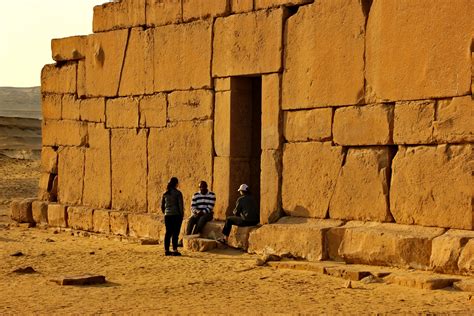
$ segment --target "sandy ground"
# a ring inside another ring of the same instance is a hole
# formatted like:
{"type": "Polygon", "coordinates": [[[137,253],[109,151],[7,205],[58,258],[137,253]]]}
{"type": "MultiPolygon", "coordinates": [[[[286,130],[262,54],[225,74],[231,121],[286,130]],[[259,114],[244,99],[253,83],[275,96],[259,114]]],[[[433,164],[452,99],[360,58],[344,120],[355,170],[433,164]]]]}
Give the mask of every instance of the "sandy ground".
{"type": "MultiPolygon", "coordinates": [[[[356,315],[365,314],[474,314],[474,305],[469,300],[470,293],[447,290],[428,291],[385,284],[364,284],[354,281],[352,290],[344,287],[346,280],[310,272],[278,269],[255,266],[255,256],[229,249],[208,253],[193,253],[184,251],[182,257],[164,257],[161,245],[145,246],[133,241],[97,235],[79,237],[68,231],[56,233],[52,230],[11,225],[6,217],[0,217],[0,314],[156,314],[160,313],[199,314],[273,314],[277,313],[346,314],[356,315]],[[108,281],[107,285],[79,287],[57,285],[49,280],[59,277],[92,273],[105,275],[108,281]],[[38,273],[26,275],[11,273],[15,268],[32,266],[38,273]],[[18,257],[10,256],[19,250],[25,255],[18,257]]],[[[34,188],[33,179],[38,176],[36,163],[0,159],[0,198],[6,200],[13,196],[30,196],[34,188]]]]}

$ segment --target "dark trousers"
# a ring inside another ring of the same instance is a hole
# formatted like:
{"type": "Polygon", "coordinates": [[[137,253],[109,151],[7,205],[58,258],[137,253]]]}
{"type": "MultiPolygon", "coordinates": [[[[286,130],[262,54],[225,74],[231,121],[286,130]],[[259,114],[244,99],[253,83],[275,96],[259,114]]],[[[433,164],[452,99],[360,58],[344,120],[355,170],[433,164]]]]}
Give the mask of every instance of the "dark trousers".
{"type": "Polygon", "coordinates": [[[178,239],[183,219],[181,216],[177,215],[165,215],[165,228],[166,226],[165,238],[164,243],[165,251],[169,251],[170,245],[170,240],[172,240],[173,248],[176,251],[178,247],[178,239]]]}
{"type": "Polygon", "coordinates": [[[222,232],[227,238],[230,234],[233,225],[241,227],[250,226],[254,226],[258,224],[258,221],[246,221],[241,218],[242,217],[236,216],[230,216],[226,218],[225,224],[222,232]]]}
{"type": "Polygon", "coordinates": [[[213,215],[211,212],[210,214],[206,213],[202,213],[202,215],[192,215],[188,220],[188,222],[186,232],[187,235],[195,234],[199,234],[203,231],[202,230],[207,222],[212,220],[213,219],[213,215]]]}

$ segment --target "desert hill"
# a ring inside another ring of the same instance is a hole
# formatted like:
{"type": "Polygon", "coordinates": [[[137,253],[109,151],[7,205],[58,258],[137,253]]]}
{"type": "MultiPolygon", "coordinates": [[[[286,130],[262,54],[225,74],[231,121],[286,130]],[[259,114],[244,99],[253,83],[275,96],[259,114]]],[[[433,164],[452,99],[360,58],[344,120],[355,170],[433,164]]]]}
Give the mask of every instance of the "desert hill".
{"type": "Polygon", "coordinates": [[[15,87],[0,87],[0,116],[15,117],[30,118],[41,119],[41,94],[40,87],[21,88],[15,87]]]}

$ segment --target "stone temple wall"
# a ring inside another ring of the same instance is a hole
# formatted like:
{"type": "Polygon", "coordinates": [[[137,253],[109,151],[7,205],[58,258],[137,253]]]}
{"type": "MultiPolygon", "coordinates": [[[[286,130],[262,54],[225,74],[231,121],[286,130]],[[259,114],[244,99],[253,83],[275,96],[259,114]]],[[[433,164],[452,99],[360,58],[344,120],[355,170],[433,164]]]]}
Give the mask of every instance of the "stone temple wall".
{"type": "Polygon", "coordinates": [[[51,208],[63,213],[67,205],[73,213],[95,214],[89,223],[106,220],[107,231],[139,236],[145,222],[160,217],[159,203],[168,179],[177,175],[189,213],[190,198],[200,180],[205,179],[217,194],[216,219],[223,219],[233,206],[238,183],[260,181],[261,224],[273,223],[285,214],[294,217],[335,220],[340,225],[349,221],[372,222],[383,232],[386,227],[413,225],[435,227],[429,242],[449,229],[474,230],[473,156],[474,128],[473,76],[474,72],[474,2],[470,0],[433,1],[422,0],[123,0],[94,7],[93,34],[52,40],[52,53],[55,64],[45,66],[42,72],[43,113],[43,175],[40,185],[40,200],[59,203],[51,208]],[[249,89],[260,89],[261,120],[250,119],[241,105],[252,98],[249,89]],[[253,128],[259,124],[261,153],[249,155],[246,144],[253,142],[241,133],[253,128]],[[253,174],[249,166],[260,161],[260,174],[253,174]],[[258,78],[259,85],[248,85],[249,78],[258,78]]]}

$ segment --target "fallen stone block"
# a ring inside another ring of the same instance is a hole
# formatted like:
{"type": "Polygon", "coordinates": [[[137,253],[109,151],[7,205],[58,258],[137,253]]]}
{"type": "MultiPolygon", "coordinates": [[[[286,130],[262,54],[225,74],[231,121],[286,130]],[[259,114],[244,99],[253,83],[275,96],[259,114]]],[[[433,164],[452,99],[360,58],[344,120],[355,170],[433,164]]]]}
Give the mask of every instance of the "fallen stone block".
{"type": "Polygon", "coordinates": [[[26,267],[18,268],[12,271],[13,273],[22,274],[29,274],[38,273],[33,267],[30,266],[26,267]]]}
{"type": "Polygon", "coordinates": [[[110,210],[95,209],[93,215],[93,231],[99,233],[109,234],[110,232],[110,210]]]}
{"type": "Polygon", "coordinates": [[[245,252],[248,248],[249,244],[249,235],[254,232],[259,228],[256,226],[243,227],[233,226],[230,234],[228,240],[228,245],[234,248],[238,248],[244,250],[245,252]]]}
{"type": "Polygon", "coordinates": [[[474,239],[470,239],[464,247],[460,255],[458,262],[458,267],[461,272],[462,273],[472,275],[474,274],[474,239]]]}
{"type": "Polygon", "coordinates": [[[11,219],[19,223],[35,223],[32,213],[32,203],[36,200],[34,199],[24,199],[22,200],[15,200],[11,202],[10,209],[11,212],[10,217],[11,219]]]}
{"type": "Polygon", "coordinates": [[[453,283],[459,281],[459,279],[440,276],[438,276],[431,274],[420,273],[412,272],[414,273],[396,274],[392,274],[388,276],[384,279],[386,283],[391,284],[396,284],[402,286],[410,287],[420,289],[434,290],[438,289],[442,289],[448,287],[452,287],[453,283]]]}
{"type": "Polygon", "coordinates": [[[470,279],[462,279],[464,280],[460,280],[453,283],[453,288],[454,288],[461,291],[470,292],[474,292],[474,280],[470,279]]]}
{"type": "Polygon", "coordinates": [[[474,231],[456,230],[451,229],[444,234],[433,239],[432,244],[432,252],[430,260],[430,268],[434,271],[440,273],[459,273],[458,261],[464,247],[470,239],[474,239],[474,231]]]}
{"type": "Polygon", "coordinates": [[[101,284],[105,284],[106,282],[106,277],[102,275],[84,275],[80,276],[69,276],[63,277],[56,279],[51,280],[51,281],[60,285],[67,286],[65,285],[75,286],[94,285],[101,284]]]}
{"type": "Polygon", "coordinates": [[[319,261],[327,258],[327,250],[325,246],[325,235],[328,229],[341,225],[343,221],[333,220],[323,220],[295,217],[284,217],[273,224],[264,225],[250,234],[248,252],[260,254],[275,254],[281,256],[291,256],[306,259],[310,261],[319,261]]]}
{"type": "Polygon", "coordinates": [[[128,214],[124,212],[116,211],[112,211],[108,214],[110,214],[110,231],[111,233],[116,235],[127,236],[128,234],[128,214]]]}
{"type": "Polygon", "coordinates": [[[183,239],[183,248],[186,250],[190,251],[205,252],[214,249],[218,247],[218,242],[214,240],[210,239],[191,237],[195,235],[191,235],[189,236],[185,236],[183,239]]]}
{"type": "Polygon", "coordinates": [[[67,61],[84,59],[87,42],[87,36],[74,36],[70,37],[56,39],[52,39],[51,43],[51,47],[52,55],[53,60],[60,62],[67,61]]]}
{"type": "Polygon", "coordinates": [[[159,245],[160,243],[160,241],[155,239],[151,239],[147,238],[148,239],[142,239],[140,242],[141,245],[159,245]]]}
{"type": "Polygon", "coordinates": [[[48,224],[48,203],[44,201],[36,201],[32,202],[32,213],[33,221],[37,224],[48,224]]]}
{"type": "Polygon", "coordinates": [[[223,236],[222,231],[225,223],[222,221],[218,221],[212,220],[214,221],[207,222],[202,231],[200,235],[201,237],[209,239],[213,239],[215,240],[223,238],[223,236]]]}
{"type": "Polygon", "coordinates": [[[340,266],[343,264],[332,262],[310,262],[300,261],[288,260],[279,261],[275,262],[273,261],[267,262],[267,265],[279,269],[287,269],[304,271],[308,271],[315,272],[319,274],[326,274],[326,269],[340,266]]]}
{"type": "Polygon", "coordinates": [[[94,7],[93,22],[93,32],[103,32],[117,29],[134,27],[146,24],[145,17],[146,19],[145,6],[145,0],[123,0],[119,1],[115,1],[98,5],[94,7]]]}
{"type": "Polygon", "coordinates": [[[325,268],[325,274],[336,277],[342,278],[348,280],[355,281],[359,281],[368,276],[372,274],[371,273],[370,271],[363,270],[359,270],[353,267],[347,266],[338,266],[334,267],[329,267],[325,268]]]}
{"type": "Polygon", "coordinates": [[[93,231],[93,216],[94,210],[86,207],[82,207],[70,206],[67,210],[68,226],[73,229],[87,231],[93,231]]]}
{"type": "Polygon", "coordinates": [[[55,204],[51,203],[48,206],[48,222],[49,226],[54,227],[68,228],[67,215],[67,206],[59,204],[55,204]]]}

